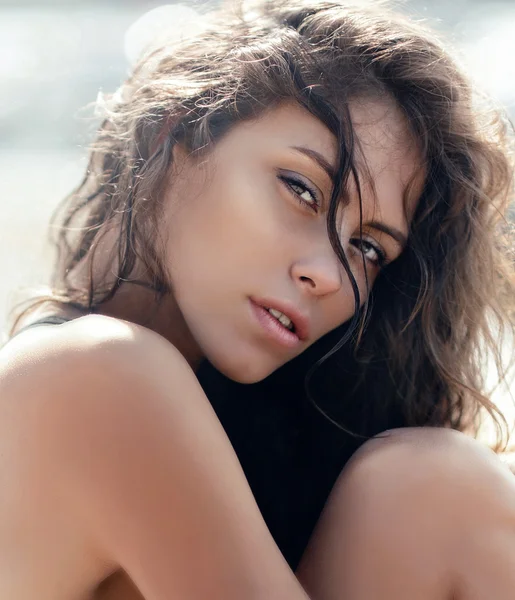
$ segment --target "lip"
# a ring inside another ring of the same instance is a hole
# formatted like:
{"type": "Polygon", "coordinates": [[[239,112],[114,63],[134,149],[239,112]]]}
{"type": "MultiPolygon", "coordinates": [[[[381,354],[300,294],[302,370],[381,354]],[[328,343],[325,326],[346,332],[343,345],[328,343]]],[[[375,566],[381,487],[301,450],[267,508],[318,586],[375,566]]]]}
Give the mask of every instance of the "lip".
{"type": "Polygon", "coordinates": [[[250,297],[251,302],[262,308],[267,309],[272,308],[281,312],[291,320],[294,326],[294,334],[298,337],[300,341],[304,341],[309,338],[310,322],[308,317],[297,308],[294,304],[289,301],[270,298],[262,298],[250,297]]]}

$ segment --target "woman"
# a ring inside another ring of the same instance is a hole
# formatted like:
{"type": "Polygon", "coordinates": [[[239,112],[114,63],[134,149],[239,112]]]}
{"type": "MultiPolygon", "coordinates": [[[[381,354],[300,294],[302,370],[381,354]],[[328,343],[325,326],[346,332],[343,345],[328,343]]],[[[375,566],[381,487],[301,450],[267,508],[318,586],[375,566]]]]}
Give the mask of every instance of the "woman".
{"type": "Polygon", "coordinates": [[[108,104],[85,178],[63,207],[52,293],[38,301],[15,323],[13,339],[1,350],[1,470],[3,478],[0,597],[4,598],[124,598],[369,599],[512,598],[515,588],[515,481],[498,459],[460,431],[474,432],[484,408],[496,413],[481,389],[480,350],[490,343],[493,318],[504,323],[510,280],[508,234],[500,221],[512,188],[507,135],[501,121],[482,121],[467,82],[439,44],[418,26],[388,13],[313,0],[252,7],[252,12],[208,17],[200,34],[147,55],[108,104]],[[265,381],[260,388],[234,388],[228,397],[211,370],[203,375],[212,406],[199,384],[200,364],[206,360],[236,385],[265,381]]]}

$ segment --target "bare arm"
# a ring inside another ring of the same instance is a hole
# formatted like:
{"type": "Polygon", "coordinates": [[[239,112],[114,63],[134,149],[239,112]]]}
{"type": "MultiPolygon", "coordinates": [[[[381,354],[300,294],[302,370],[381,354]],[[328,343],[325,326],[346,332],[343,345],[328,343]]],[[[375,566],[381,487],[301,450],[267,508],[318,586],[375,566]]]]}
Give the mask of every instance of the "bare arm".
{"type": "Polygon", "coordinates": [[[275,544],[261,516],[232,447],[193,373],[179,354],[163,340],[141,329],[93,317],[87,325],[89,342],[79,342],[85,322],[69,325],[58,344],[54,343],[50,352],[44,339],[33,351],[38,360],[25,360],[24,377],[18,378],[19,364],[3,375],[3,402],[30,402],[23,425],[39,451],[34,458],[39,472],[59,473],[60,497],[65,499],[61,508],[87,524],[100,558],[125,569],[147,600],[193,599],[233,600],[307,599],[306,595],[275,544]],[[103,329],[95,338],[95,326],[103,329]]]}

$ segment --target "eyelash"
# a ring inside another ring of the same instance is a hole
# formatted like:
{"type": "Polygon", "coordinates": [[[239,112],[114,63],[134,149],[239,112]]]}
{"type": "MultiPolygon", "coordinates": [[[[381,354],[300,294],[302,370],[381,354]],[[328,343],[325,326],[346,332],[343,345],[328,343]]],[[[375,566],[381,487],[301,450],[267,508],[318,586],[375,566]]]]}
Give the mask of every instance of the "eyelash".
{"type": "MultiPolygon", "coordinates": [[[[302,180],[292,176],[280,174],[279,178],[302,206],[306,206],[316,213],[320,207],[320,204],[317,192],[302,180]],[[313,199],[312,203],[308,202],[301,197],[301,194],[294,189],[296,187],[302,188],[303,192],[309,192],[313,199]]],[[[359,244],[369,246],[368,250],[373,249],[377,254],[377,260],[368,259],[365,255],[365,260],[380,268],[384,267],[388,261],[385,253],[381,247],[367,240],[358,238],[355,238],[350,241],[360,252],[359,244]]],[[[366,253],[361,251],[363,255],[366,253]]]]}
{"type": "Polygon", "coordinates": [[[380,268],[384,267],[388,261],[385,253],[382,248],[368,240],[357,238],[355,238],[350,241],[360,253],[361,252],[367,261],[380,268]],[[377,260],[370,259],[365,256],[365,252],[372,249],[376,252],[377,256],[377,260]],[[367,251],[360,250],[360,245],[364,245],[368,246],[367,251]]]}
{"type": "Polygon", "coordinates": [[[285,184],[288,189],[299,202],[302,206],[307,207],[316,213],[317,213],[320,207],[320,203],[317,192],[315,190],[302,180],[290,175],[285,175],[279,175],[279,179],[285,184]],[[313,201],[309,202],[302,198],[301,193],[308,192],[311,196],[313,201]],[[301,188],[302,192],[299,193],[295,188],[301,188]]]}

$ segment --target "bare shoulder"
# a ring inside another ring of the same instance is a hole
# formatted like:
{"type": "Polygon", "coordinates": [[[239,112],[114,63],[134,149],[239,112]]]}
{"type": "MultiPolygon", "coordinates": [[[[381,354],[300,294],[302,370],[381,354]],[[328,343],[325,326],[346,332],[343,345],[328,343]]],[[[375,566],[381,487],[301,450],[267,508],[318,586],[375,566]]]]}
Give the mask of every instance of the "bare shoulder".
{"type": "MultiPolygon", "coordinates": [[[[18,439],[32,439],[39,449],[33,460],[43,460],[46,450],[49,455],[69,450],[81,440],[93,452],[102,445],[103,436],[111,441],[143,429],[144,424],[156,433],[167,424],[173,424],[178,413],[201,411],[208,414],[212,410],[193,372],[181,354],[165,339],[151,331],[133,324],[104,316],[89,315],[63,325],[37,327],[14,338],[0,352],[0,435],[5,441],[15,431],[18,439]],[[185,396],[189,402],[184,406],[185,396]],[[96,444],[88,443],[94,439],[96,444]]],[[[31,448],[25,447],[22,452],[29,453],[31,448]]]]}
{"type": "Polygon", "coordinates": [[[186,361],[174,346],[157,334],[143,327],[116,319],[99,315],[89,315],[59,326],[41,326],[23,333],[9,342],[0,352],[0,393],[4,405],[10,396],[45,399],[46,410],[57,404],[60,397],[66,402],[67,410],[74,410],[84,398],[89,404],[99,395],[109,395],[109,403],[122,403],[129,399],[123,391],[130,391],[133,397],[137,391],[142,392],[147,388],[155,393],[160,387],[169,389],[170,385],[175,386],[180,390],[184,385],[196,388],[199,383],[186,361]],[[74,398],[72,403],[67,403],[66,398],[74,398]]]}
{"type": "MultiPolygon", "coordinates": [[[[156,368],[166,365],[165,373],[172,366],[188,371],[186,362],[178,351],[166,340],[157,334],[143,327],[121,320],[101,315],[88,315],[58,326],[46,326],[36,327],[12,339],[0,352],[0,378],[4,378],[21,370],[25,376],[36,376],[41,369],[58,369],[61,375],[66,378],[70,366],[81,364],[83,368],[107,363],[111,367],[125,368],[131,374],[136,364],[126,362],[136,358],[152,365],[156,368]]],[[[80,373],[72,372],[76,377],[80,373]]]]}
{"type": "MultiPolygon", "coordinates": [[[[148,478],[151,486],[160,475],[155,469],[164,462],[186,456],[199,427],[223,431],[193,372],[181,354],[164,338],[139,326],[103,316],[87,316],[63,325],[37,327],[14,338],[0,351],[0,446],[18,463],[23,462],[27,485],[64,486],[59,496],[91,503],[96,492],[116,477],[122,486],[123,478],[119,475],[125,469],[127,477],[125,492],[133,493],[131,485],[137,471],[140,482],[148,478]]],[[[118,495],[113,491],[112,496],[120,503],[118,495]]]]}
{"type": "Polygon", "coordinates": [[[15,338],[0,351],[0,435],[6,434],[5,429],[18,430],[23,437],[39,440],[39,447],[62,451],[82,438],[87,446],[87,439],[97,439],[97,448],[104,435],[111,441],[118,435],[125,436],[137,429],[141,432],[144,423],[157,434],[165,426],[174,427],[179,414],[202,412],[212,418],[212,410],[193,372],[181,354],[166,340],[154,332],[133,324],[104,316],[89,315],[69,323],[57,326],[41,326],[28,331],[15,338]]]}
{"type": "MultiPolygon", "coordinates": [[[[214,413],[193,372],[183,357],[168,341],[151,331],[136,325],[104,316],[90,315],[62,325],[37,327],[14,338],[0,352],[0,436],[9,452],[23,456],[40,470],[53,469],[64,459],[79,460],[80,452],[87,452],[90,460],[104,460],[113,452],[116,460],[130,460],[135,448],[143,453],[160,439],[165,440],[175,435],[181,419],[192,422],[201,417],[215,422],[214,413]],[[18,447],[19,440],[31,440],[18,447]],[[138,444],[128,443],[129,439],[138,440],[138,444]]],[[[78,473],[75,465],[67,465],[78,473]]]]}

